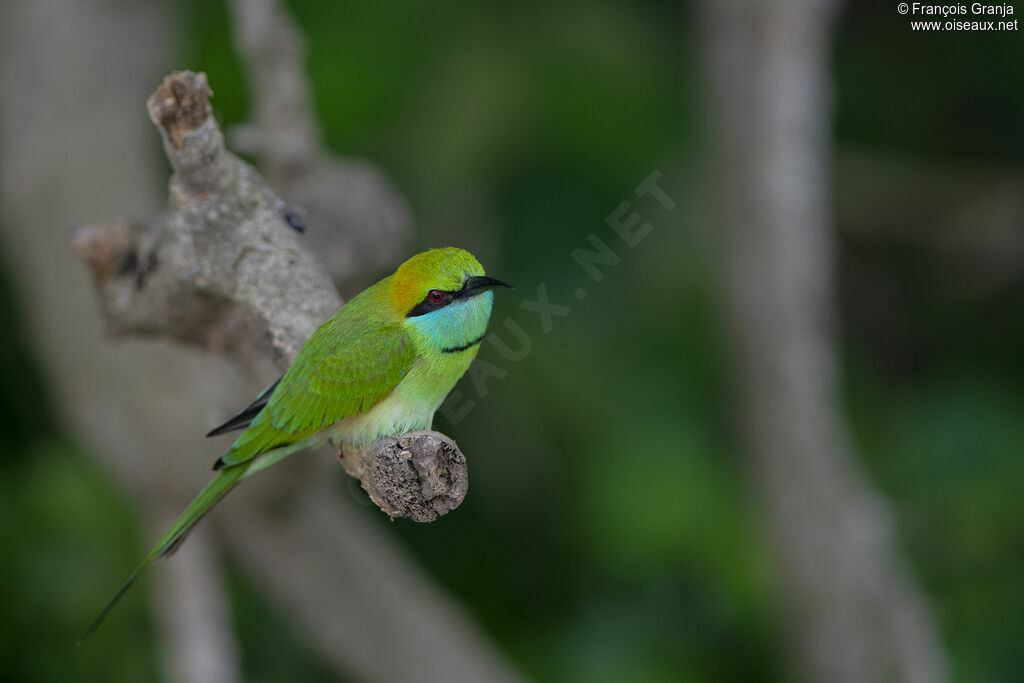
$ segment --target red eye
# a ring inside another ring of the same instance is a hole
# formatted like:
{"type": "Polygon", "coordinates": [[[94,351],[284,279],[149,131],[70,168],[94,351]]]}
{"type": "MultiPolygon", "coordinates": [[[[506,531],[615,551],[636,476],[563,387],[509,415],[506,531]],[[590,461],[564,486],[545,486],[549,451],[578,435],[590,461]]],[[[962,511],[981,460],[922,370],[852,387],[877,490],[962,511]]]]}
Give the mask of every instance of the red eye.
{"type": "Polygon", "coordinates": [[[441,302],[444,298],[444,294],[441,290],[430,290],[428,295],[430,300],[434,302],[441,302]]]}

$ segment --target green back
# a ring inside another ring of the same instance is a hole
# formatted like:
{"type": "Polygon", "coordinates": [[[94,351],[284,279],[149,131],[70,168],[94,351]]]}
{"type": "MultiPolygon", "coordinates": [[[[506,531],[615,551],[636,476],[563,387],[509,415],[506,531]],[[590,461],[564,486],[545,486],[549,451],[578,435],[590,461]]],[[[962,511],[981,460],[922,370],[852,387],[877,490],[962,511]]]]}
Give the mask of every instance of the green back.
{"type": "Polygon", "coordinates": [[[319,328],[305,344],[275,389],[267,404],[222,458],[226,466],[246,461],[275,448],[298,442],[340,419],[365,412],[385,398],[407,373],[416,357],[412,340],[401,325],[402,319],[393,314],[385,298],[388,277],[355,297],[319,328]]]}

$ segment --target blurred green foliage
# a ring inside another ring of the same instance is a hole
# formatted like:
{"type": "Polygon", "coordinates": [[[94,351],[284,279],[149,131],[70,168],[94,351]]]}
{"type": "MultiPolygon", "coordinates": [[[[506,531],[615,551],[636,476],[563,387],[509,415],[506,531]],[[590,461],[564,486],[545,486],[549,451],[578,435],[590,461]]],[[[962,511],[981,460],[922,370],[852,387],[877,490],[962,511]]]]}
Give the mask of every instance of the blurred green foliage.
{"type": "MultiPolygon", "coordinates": [[[[436,421],[469,455],[474,486],[462,508],[432,525],[388,524],[369,507],[366,514],[414,551],[433,575],[469,606],[503,650],[533,679],[563,682],[773,681],[783,679],[776,589],[731,423],[709,236],[697,231],[701,116],[696,29],[689,5],[611,0],[486,5],[448,0],[427,4],[290,1],[309,42],[309,70],[327,143],[341,154],[370,158],[392,175],[417,214],[417,247],[457,244],[475,251],[490,271],[520,288],[496,302],[495,329],[514,348],[506,317],[528,332],[531,352],[515,363],[486,345],[479,356],[501,374],[485,381],[486,395],[468,378],[458,388],[477,405],[463,422],[436,421]],[[596,284],[569,257],[594,233],[612,245],[623,261],[596,284]],[[623,247],[604,221],[625,200],[655,228],[634,250],[623,247]],[[572,307],[545,335],[538,316],[517,306],[542,284],[553,302],[572,307]],[[632,191],[655,168],[678,207],[672,215],[632,191]]],[[[943,264],[909,234],[865,238],[840,215],[840,281],[848,414],[859,454],[891,502],[915,573],[933,602],[958,682],[1010,681],[1024,669],[1024,518],[1019,511],[1024,482],[1024,315],[1021,277],[968,299],[950,294],[943,264]],[[892,312],[879,324],[862,292],[878,288],[892,312]]],[[[72,650],[75,636],[141,551],[129,506],[56,425],[9,287],[2,286],[1,313],[13,332],[0,341],[0,435],[3,444],[0,539],[5,550],[0,680],[150,680],[157,668],[142,586],[87,648],[72,650]]],[[[1024,94],[1007,75],[1024,66],[1024,48],[1016,36],[914,35],[886,7],[852,2],[839,24],[835,69],[837,146],[944,168],[1018,171],[1024,144],[1024,94]]],[[[241,579],[232,579],[232,595],[248,681],[333,680],[285,624],[241,579]]],[[[218,116],[226,127],[245,119],[246,89],[221,4],[192,0],[181,5],[182,65],[208,72],[218,116]]],[[[858,201],[838,185],[837,204],[858,201]]]]}
{"type": "Polygon", "coordinates": [[[3,463],[0,470],[0,546],[5,549],[0,578],[6,589],[0,607],[0,651],[1,679],[11,681],[55,681],[66,680],[128,683],[156,678],[155,654],[143,594],[126,601],[124,613],[106,637],[75,647],[96,608],[96,587],[115,588],[118,575],[137,561],[138,546],[131,507],[126,505],[112,483],[73,447],[52,439],[34,444],[9,444],[26,459],[3,463]]]}

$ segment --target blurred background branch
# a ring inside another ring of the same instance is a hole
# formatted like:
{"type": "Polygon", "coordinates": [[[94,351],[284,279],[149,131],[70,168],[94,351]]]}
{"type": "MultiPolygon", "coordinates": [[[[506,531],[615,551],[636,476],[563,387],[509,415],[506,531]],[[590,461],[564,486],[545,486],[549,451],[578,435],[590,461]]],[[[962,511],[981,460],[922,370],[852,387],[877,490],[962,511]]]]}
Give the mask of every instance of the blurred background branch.
{"type": "Polygon", "coordinates": [[[380,169],[363,161],[339,158],[323,148],[320,130],[314,115],[312,93],[305,70],[306,41],[285,8],[276,0],[230,0],[233,39],[242,61],[252,97],[252,121],[231,131],[231,138],[241,151],[255,154],[270,185],[293,205],[293,219],[307,228],[307,245],[325,264],[342,291],[360,291],[366,284],[358,275],[388,271],[406,253],[413,221],[407,203],[380,169]]]}
{"type": "Polygon", "coordinates": [[[795,669],[802,680],[847,683],[926,683],[946,680],[944,657],[936,628],[899,552],[890,510],[851,455],[841,410],[837,360],[833,231],[828,183],[831,145],[828,61],[836,0],[777,0],[758,2],[710,0],[704,4],[706,73],[709,85],[715,201],[722,232],[724,306],[733,348],[739,425],[783,583],[795,669]]]}

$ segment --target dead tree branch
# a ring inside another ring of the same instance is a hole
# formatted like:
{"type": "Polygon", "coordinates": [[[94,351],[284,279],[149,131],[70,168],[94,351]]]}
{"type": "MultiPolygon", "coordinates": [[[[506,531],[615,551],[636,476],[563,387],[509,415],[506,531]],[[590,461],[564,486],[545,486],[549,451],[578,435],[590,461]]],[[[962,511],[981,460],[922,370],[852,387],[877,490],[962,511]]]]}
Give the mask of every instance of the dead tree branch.
{"type": "MultiPolygon", "coordinates": [[[[185,71],[169,75],[147,102],[150,117],[163,136],[165,151],[174,171],[170,184],[170,210],[139,230],[122,223],[80,225],[73,231],[72,245],[93,270],[107,327],[114,333],[165,335],[180,341],[239,356],[256,372],[269,357],[279,369],[286,367],[313,330],[342,304],[324,268],[300,242],[300,235],[284,220],[282,203],[252,167],[227,150],[209,105],[210,90],[204,74],[185,71]]],[[[461,502],[462,497],[436,496],[434,486],[407,472],[390,448],[370,449],[363,453],[378,460],[350,468],[356,476],[365,475],[364,486],[391,517],[413,513],[418,521],[429,521],[461,502]]],[[[405,448],[415,452],[412,462],[432,461],[435,465],[461,464],[460,468],[443,467],[443,476],[464,492],[467,486],[464,456],[442,434],[429,439],[407,439],[405,448]],[[437,442],[443,439],[454,451],[453,457],[439,460],[437,442]]]]}
{"type": "Polygon", "coordinates": [[[72,244],[93,270],[106,325],[112,333],[166,335],[176,340],[237,355],[256,368],[268,357],[279,367],[287,365],[313,330],[342,304],[324,268],[300,243],[300,235],[286,223],[284,202],[267,186],[255,169],[225,149],[223,137],[211,113],[205,75],[185,71],[169,75],[149,99],[148,112],[163,136],[165,152],[174,171],[170,184],[169,210],[144,225],[103,224],[78,226],[73,232],[72,244]]]}
{"type": "Polygon", "coordinates": [[[429,431],[413,431],[396,438],[386,438],[371,444],[352,457],[338,449],[338,456],[348,473],[361,481],[362,485],[376,505],[393,517],[407,517],[420,522],[432,521],[459,506],[468,491],[468,478],[465,458],[453,441],[440,433],[429,431]]]}

